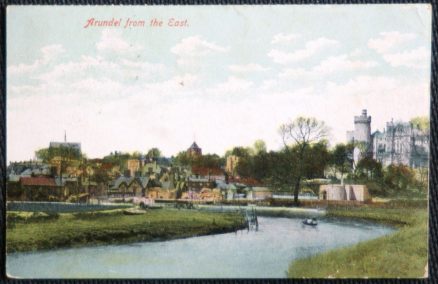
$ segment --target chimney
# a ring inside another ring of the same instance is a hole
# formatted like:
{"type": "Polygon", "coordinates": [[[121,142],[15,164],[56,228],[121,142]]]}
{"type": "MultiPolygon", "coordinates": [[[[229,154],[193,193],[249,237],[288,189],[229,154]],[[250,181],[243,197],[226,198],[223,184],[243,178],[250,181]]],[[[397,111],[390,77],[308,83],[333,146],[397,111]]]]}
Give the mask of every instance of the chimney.
{"type": "Polygon", "coordinates": [[[368,110],[364,109],[362,111],[362,116],[366,117],[367,115],[367,111],[368,110]]]}

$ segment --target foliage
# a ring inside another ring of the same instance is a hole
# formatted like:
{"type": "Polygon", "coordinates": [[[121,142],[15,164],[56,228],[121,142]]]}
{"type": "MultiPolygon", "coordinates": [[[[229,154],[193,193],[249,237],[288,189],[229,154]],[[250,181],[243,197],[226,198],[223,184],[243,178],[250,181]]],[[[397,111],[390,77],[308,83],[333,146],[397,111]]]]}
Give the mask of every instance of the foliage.
{"type": "Polygon", "coordinates": [[[255,141],[253,147],[255,155],[261,154],[262,153],[266,153],[267,151],[266,143],[262,140],[260,139],[255,141]]]}
{"type": "MultiPolygon", "coordinates": [[[[280,126],[280,132],[285,148],[286,155],[293,155],[295,160],[294,163],[287,163],[283,166],[286,166],[285,171],[292,171],[292,177],[290,173],[288,175],[291,179],[284,185],[289,186],[292,182],[294,185],[293,190],[294,198],[294,202],[298,204],[298,196],[302,179],[307,175],[309,169],[316,166],[314,163],[318,158],[306,151],[314,144],[321,142],[327,137],[328,129],[323,121],[319,121],[314,118],[298,117],[293,121],[284,124],[280,126]]],[[[324,162],[324,157],[321,161],[321,166],[325,166],[324,162]]]]}
{"type": "Polygon", "coordinates": [[[416,128],[423,131],[428,132],[429,132],[430,126],[430,121],[428,117],[424,116],[418,116],[420,117],[415,117],[410,120],[410,123],[416,128]]]}
{"type": "Polygon", "coordinates": [[[224,213],[202,212],[190,210],[153,210],[141,215],[124,215],[122,210],[101,211],[97,213],[65,214],[60,214],[59,218],[48,220],[31,220],[16,222],[11,219],[11,225],[7,231],[6,244],[8,252],[26,251],[76,246],[86,246],[102,244],[137,242],[142,241],[162,240],[235,231],[243,226],[243,220],[241,214],[231,213],[224,213]]]}
{"type": "Polygon", "coordinates": [[[427,196],[428,180],[427,169],[422,168],[418,169],[413,169],[405,165],[400,164],[396,165],[390,165],[385,168],[384,169],[381,163],[369,157],[365,157],[359,161],[354,172],[349,175],[351,182],[366,184],[372,196],[389,197],[417,197],[422,198],[427,196]]]}
{"type": "Polygon", "coordinates": [[[49,148],[43,148],[36,151],[35,150],[35,155],[38,160],[42,160],[43,163],[48,163],[50,159],[49,152],[49,148]]]}
{"type": "Polygon", "coordinates": [[[225,163],[225,159],[220,157],[216,154],[207,154],[198,156],[198,155],[192,156],[194,155],[190,155],[186,152],[184,151],[178,153],[174,160],[175,165],[184,166],[198,167],[207,168],[222,168],[225,163]]]}
{"type": "Polygon", "coordinates": [[[416,185],[415,175],[413,171],[408,166],[402,165],[391,165],[386,168],[384,179],[385,185],[391,189],[397,192],[402,191],[406,191],[416,185]]]}
{"type": "Polygon", "coordinates": [[[383,173],[382,164],[374,159],[369,157],[365,157],[359,161],[356,167],[354,174],[357,179],[361,179],[378,180],[382,178],[383,177],[383,173]]]}
{"type": "Polygon", "coordinates": [[[352,158],[354,146],[351,142],[348,144],[337,144],[334,149],[330,153],[330,159],[329,163],[334,170],[334,177],[337,178],[337,172],[339,172],[341,176],[341,181],[345,175],[352,172],[353,166],[353,160],[352,158]]]}
{"type": "Polygon", "coordinates": [[[162,157],[162,153],[161,152],[158,148],[154,147],[154,148],[149,149],[146,155],[149,158],[155,160],[161,157],[162,157]]]}
{"type": "Polygon", "coordinates": [[[113,152],[111,152],[110,155],[108,155],[103,158],[103,162],[108,163],[110,163],[119,166],[122,173],[125,168],[126,168],[126,164],[127,160],[131,158],[131,154],[125,152],[115,151],[113,152]]]}

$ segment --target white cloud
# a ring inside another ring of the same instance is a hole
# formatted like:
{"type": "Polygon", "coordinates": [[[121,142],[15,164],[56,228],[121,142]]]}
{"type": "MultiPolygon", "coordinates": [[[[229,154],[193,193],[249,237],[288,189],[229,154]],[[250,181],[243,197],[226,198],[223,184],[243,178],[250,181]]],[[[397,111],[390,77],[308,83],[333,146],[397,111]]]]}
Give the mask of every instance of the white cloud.
{"type": "Polygon", "coordinates": [[[340,84],[332,82],[327,82],[326,90],[328,94],[349,95],[359,96],[360,95],[364,97],[371,94],[376,93],[384,94],[392,91],[399,88],[399,81],[395,79],[390,77],[376,76],[359,76],[350,80],[344,84],[340,84]]]}
{"type": "Polygon", "coordinates": [[[272,38],[271,44],[275,44],[290,43],[294,42],[302,36],[298,34],[288,34],[280,33],[275,35],[274,34],[273,40],[272,38]]]}
{"type": "Polygon", "coordinates": [[[182,39],[178,44],[171,48],[171,52],[180,56],[204,56],[212,53],[225,52],[229,49],[228,48],[222,47],[213,43],[203,40],[200,36],[193,36],[182,39]]]}
{"type": "Polygon", "coordinates": [[[28,74],[34,72],[52,62],[56,59],[62,54],[66,52],[63,46],[59,44],[55,44],[53,45],[49,45],[41,48],[42,57],[36,60],[31,64],[24,64],[12,65],[8,67],[7,71],[9,76],[28,74]]]}
{"type": "Polygon", "coordinates": [[[96,49],[101,52],[129,53],[142,51],[142,46],[137,44],[130,43],[124,39],[123,40],[122,34],[119,30],[111,29],[107,29],[102,31],[100,41],[96,43],[96,49]]]}
{"type": "Polygon", "coordinates": [[[171,53],[178,55],[177,63],[182,66],[192,67],[197,66],[200,62],[201,58],[212,54],[225,53],[230,49],[227,47],[220,46],[214,43],[206,41],[199,36],[192,36],[182,39],[181,41],[171,48],[171,53]]]}
{"type": "Polygon", "coordinates": [[[377,66],[377,62],[373,61],[359,60],[355,60],[351,59],[346,55],[341,55],[339,56],[332,56],[322,61],[319,65],[314,68],[316,72],[323,74],[327,74],[342,71],[350,71],[364,69],[368,69],[377,66]]]}
{"type": "Polygon", "coordinates": [[[222,95],[239,94],[245,93],[246,92],[253,86],[253,82],[251,81],[246,80],[237,78],[236,77],[230,76],[227,80],[227,81],[220,83],[213,87],[214,88],[207,89],[207,93],[222,95]]]}
{"type": "Polygon", "coordinates": [[[57,58],[66,51],[62,45],[58,44],[53,44],[55,45],[51,45],[43,47],[41,50],[43,57],[42,61],[45,62],[49,62],[57,58]]]}
{"type": "Polygon", "coordinates": [[[318,77],[335,73],[342,72],[348,72],[360,70],[364,70],[372,68],[378,65],[376,61],[358,60],[352,59],[347,55],[340,55],[338,56],[332,56],[322,60],[319,64],[308,70],[304,68],[286,68],[279,74],[279,78],[287,78],[302,77],[315,78],[322,79],[318,77]]]}
{"type": "Polygon", "coordinates": [[[397,31],[391,32],[383,32],[379,34],[379,37],[368,40],[368,47],[376,51],[381,54],[386,53],[403,44],[409,42],[413,40],[418,36],[412,33],[401,33],[397,31]]]}
{"type": "Polygon", "coordinates": [[[100,76],[104,73],[120,72],[119,65],[113,62],[106,61],[104,58],[101,57],[83,56],[77,61],[72,61],[65,63],[61,63],[55,66],[49,71],[33,77],[47,82],[53,80],[57,81],[62,80],[73,81],[76,79],[90,76],[93,71],[96,73],[92,75],[100,75],[100,76]]]}
{"type": "Polygon", "coordinates": [[[227,68],[231,71],[237,73],[244,73],[259,72],[268,71],[269,69],[269,68],[261,66],[261,65],[253,63],[249,63],[251,64],[239,65],[231,65],[227,68]]]}
{"type": "Polygon", "coordinates": [[[272,49],[268,54],[269,58],[270,56],[274,62],[280,64],[285,64],[297,62],[302,61],[309,58],[313,56],[319,52],[325,50],[325,49],[334,47],[339,45],[338,41],[322,37],[315,40],[308,41],[303,49],[299,49],[291,52],[287,52],[276,49],[272,49]]]}
{"type": "Polygon", "coordinates": [[[392,66],[397,67],[402,66],[414,68],[426,68],[430,66],[430,51],[424,47],[420,47],[412,50],[395,53],[390,54],[390,53],[383,55],[384,60],[392,66]]]}
{"type": "Polygon", "coordinates": [[[393,67],[427,68],[430,64],[430,50],[421,46],[414,49],[407,50],[402,48],[408,43],[414,41],[418,35],[411,33],[389,32],[380,33],[379,37],[368,40],[368,47],[374,50],[381,55],[383,59],[393,67]]]}

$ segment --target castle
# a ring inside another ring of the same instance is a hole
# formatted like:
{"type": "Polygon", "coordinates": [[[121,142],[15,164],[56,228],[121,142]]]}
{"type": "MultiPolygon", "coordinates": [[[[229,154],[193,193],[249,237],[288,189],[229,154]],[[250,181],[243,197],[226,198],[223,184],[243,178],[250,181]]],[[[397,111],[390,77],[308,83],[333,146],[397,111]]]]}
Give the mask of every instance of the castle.
{"type": "Polygon", "coordinates": [[[392,121],[386,123],[386,128],[381,132],[378,130],[371,134],[371,116],[367,116],[367,110],[362,110],[362,115],[354,117],[354,131],[347,131],[347,141],[357,143],[353,153],[353,157],[355,164],[363,157],[368,156],[382,163],[383,167],[393,164],[403,164],[413,168],[428,167],[429,145],[429,133],[425,130],[414,124],[409,122],[396,122],[392,121]]]}

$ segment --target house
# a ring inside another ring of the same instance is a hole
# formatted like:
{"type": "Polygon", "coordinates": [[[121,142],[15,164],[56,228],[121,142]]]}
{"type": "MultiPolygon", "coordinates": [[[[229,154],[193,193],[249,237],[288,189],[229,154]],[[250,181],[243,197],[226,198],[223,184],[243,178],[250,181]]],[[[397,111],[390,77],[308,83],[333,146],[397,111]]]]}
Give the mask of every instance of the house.
{"type": "Polygon", "coordinates": [[[161,182],[161,188],[164,189],[170,190],[171,189],[175,189],[175,185],[174,185],[173,181],[169,180],[170,181],[165,181],[161,182]]]}
{"type": "Polygon", "coordinates": [[[319,200],[340,201],[356,201],[363,202],[367,201],[371,199],[371,197],[366,186],[364,185],[354,185],[348,184],[344,185],[340,184],[330,184],[326,185],[321,185],[319,191],[319,200]]]}
{"type": "Polygon", "coordinates": [[[269,188],[265,187],[250,187],[249,189],[248,187],[246,198],[250,200],[263,200],[274,197],[272,192],[269,188]]]}
{"type": "Polygon", "coordinates": [[[147,197],[154,200],[159,199],[176,199],[176,190],[174,189],[164,189],[160,187],[153,187],[147,190],[147,197]]]}
{"type": "Polygon", "coordinates": [[[114,197],[130,197],[135,196],[139,197],[143,196],[147,196],[147,192],[148,188],[152,187],[153,184],[151,179],[147,177],[122,177],[124,176],[118,178],[111,183],[108,191],[108,195],[114,197]]]}
{"type": "Polygon", "coordinates": [[[207,178],[203,178],[189,177],[187,181],[187,186],[189,191],[199,192],[201,189],[206,187],[209,188],[214,188],[215,183],[207,178]]]}
{"type": "Polygon", "coordinates": [[[130,174],[131,177],[135,176],[135,175],[140,169],[141,164],[139,159],[128,159],[126,162],[126,168],[129,170],[130,174]]]}
{"type": "Polygon", "coordinates": [[[191,172],[192,172],[192,176],[199,178],[207,179],[211,181],[221,180],[225,180],[225,175],[223,170],[219,168],[211,167],[192,167],[191,172]]]}
{"type": "Polygon", "coordinates": [[[207,188],[202,188],[199,194],[199,199],[207,201],[218,201],[222,200],[222,197],[221,190],[217,188],[213,189],[207,188]]]}
{"type": "Polygon", "coordinates": [[[144,176],[153,177],[157,179],[160,177],[163,171],[161,167],[158,165],[156,161],[152,161],[154,162],[147,163],[144,165],[142,167],[140,171],[141,171],[141,176],[144,176]]]}
{"type": "Polygon", "coordinates": [[[192,191],[187,191],[182,193],[181,199],[192,200],[199,200],[201,199],[200,192],[192,191]]]}
{"type": "Polygon", "coordinates": [[[30,200],[47,201],[49,200],[49,196],[60,197],[62,196],[62,192],[53,177],[45,177],[42,176],[38,177],[21,177],[19,182],[21,187],[23,196],[22,197],[23,200],[30,200]]]}

